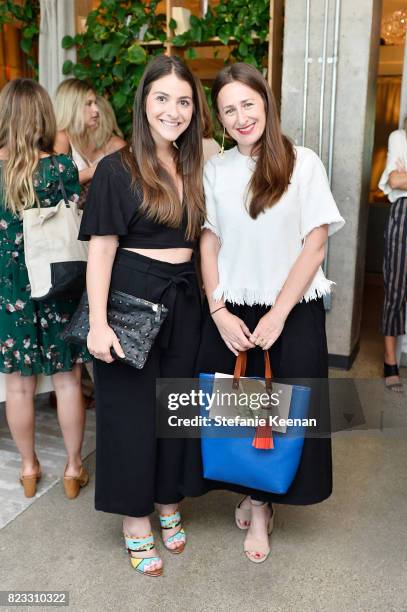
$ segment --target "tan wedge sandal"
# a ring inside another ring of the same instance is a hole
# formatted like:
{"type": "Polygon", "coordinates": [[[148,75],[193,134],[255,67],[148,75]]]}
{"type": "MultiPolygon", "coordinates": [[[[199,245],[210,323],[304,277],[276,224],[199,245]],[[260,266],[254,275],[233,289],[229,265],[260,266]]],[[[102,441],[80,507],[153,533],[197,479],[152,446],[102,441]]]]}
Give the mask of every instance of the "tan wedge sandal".
{"type": "Polygon", "coordinates": [[[77,497],[79,493],[81,488],[87,485],[89,481],[89,476],[85,468],[82,465],[80,472],[78,476],[66,476],[64,471],[63,483],[66,496],[70,499],[73,499],[77,497]]]}
{"type": "Polygon", "coordinates": [[[37,472],[29,475],[25,475],[21,474],[19,479],[22,486],[23,486],[24,492],[25,497],[30,498],[35,496],[38,482],[42,478],[41,468],[38,459],[36,460],[37,468],[37,472]]]}

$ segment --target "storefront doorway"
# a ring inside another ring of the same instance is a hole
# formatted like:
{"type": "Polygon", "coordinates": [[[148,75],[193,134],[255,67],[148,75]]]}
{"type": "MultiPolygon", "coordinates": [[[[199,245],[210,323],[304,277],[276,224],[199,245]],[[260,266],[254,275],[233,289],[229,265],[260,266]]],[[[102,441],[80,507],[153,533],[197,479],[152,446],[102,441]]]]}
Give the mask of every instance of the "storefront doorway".
{"type": "MultiPolygon", "coordinates": [[[[361,349],[373,375],[377,370],[381,372],[382,365],[383,341],[380,331],[380,322],[383,300],[383,276],[382,271],[384,240],[384,234],[389,212],[389,203],[386,197],[377,186],[386,163],[388,138],[391,132],[399,128],[404,119],[401,115],[407,113],[401,109],[403,67],[405,36],[405,24],[402,20],[407,18],[407,0],[384,0],[382,8],[382,21],[376,96],[375,135],[369,198],[369,216],[366,255],[364,302],[361,333],[361,349]]],[[[402,364],[407,366],[407,335],[398,341],[402,352],[402,364]]]]}

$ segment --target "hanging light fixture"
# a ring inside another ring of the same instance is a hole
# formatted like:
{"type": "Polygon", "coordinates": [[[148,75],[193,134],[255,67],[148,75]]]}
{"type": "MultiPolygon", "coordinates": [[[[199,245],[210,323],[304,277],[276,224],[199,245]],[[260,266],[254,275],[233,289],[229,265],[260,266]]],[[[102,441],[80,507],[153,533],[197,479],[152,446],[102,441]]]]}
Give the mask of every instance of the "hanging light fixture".
{"type": "Polygon", "coordinates": [[[407,10],[397,10],[382,19],[381,28],[381,36],[385,43],[391,45],[400,45],[404,43],[407,27],[407,10]]]}

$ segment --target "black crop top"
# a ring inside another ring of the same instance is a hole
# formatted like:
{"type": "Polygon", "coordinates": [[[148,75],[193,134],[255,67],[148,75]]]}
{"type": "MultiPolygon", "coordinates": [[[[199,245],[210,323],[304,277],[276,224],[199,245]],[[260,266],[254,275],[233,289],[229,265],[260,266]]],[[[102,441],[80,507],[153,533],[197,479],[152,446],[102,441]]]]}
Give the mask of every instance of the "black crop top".
{"type": "Polygon", "coordinates": [[[186,240],[185,235],[187,221],[185,214],[182,224],[179,228],[172,228],[150,219],[144,214],[140,212],[141,198],[141,189],[131,190],[131,174],[123,164],[119,151],[102,159],[98,164],[89,189],[80,228],[79,240],[89,240],[92,235],[118,235],[120,248],[194,248],[196,242],[186,240]]]}

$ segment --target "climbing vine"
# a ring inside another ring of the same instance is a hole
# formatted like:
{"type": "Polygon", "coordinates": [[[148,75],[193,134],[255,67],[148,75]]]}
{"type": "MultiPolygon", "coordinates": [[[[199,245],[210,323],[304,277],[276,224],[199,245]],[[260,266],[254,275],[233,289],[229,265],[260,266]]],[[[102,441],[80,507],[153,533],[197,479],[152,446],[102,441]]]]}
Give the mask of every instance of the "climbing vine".
{"type": "Polygon", "coordinates": [[[149,57],[163,51],[163,45],[166,39],[166,16],[156,12],[158,0],[132,2],[128,1],[102,0],[97,8],[88,15],[86,23],[86,31],[73,37],[67,36],[62,40],[62,46],[67,49],[76,46],[78,62],[75,64],[69,60],[64,63],[63,70],[64,74],[87,80],[91,83],[97,93],[108,96],[114,108],[120,126],[126,134],[130,132],[132,107],[135,92],[149,57]],[[152,41],[157,41],[157,44],[147,45],[152,41]]]}
{"type": "Polygon", "coordinates": [[[268,49],[267,39],[269,27],[269,0],[255,0],[249,3],[245,0],[220,0],[219,4],[209,9],[203,19],[191,15],[190,28],[187,32],[173,38],[172,44],[176,46],[188,46],[187,57],[193,60],[197,54],[193,44],[210,41],[213,37],[217,37],[223,45],[231,45],[231,50],[227,61],[242,61],[253,65],[261,69],[265,57],[267,57],[268,49]]]}
{"type": "MultiPolygon", "coordinates": [[[[185,57],[191,60],[198,56],[196,46],[216,40],[228,47],[229,53],[226,61],[245,61],[261,69],[268,50],[269,0],[221,0],[215,7],[210,7],[204,17],[191,16],[189,30],[181,35],[174,36],[177,25],[172,18],[169,23],[170,33],[166,31],[166,15],[157,11],[159,0],[101,0],[100,5],[87,16],[85,32],[72,36],[65,36],[60,44],[66,49],[77,47],[77,63],[67,60],[63,67],[63,74],[89,80],[97,93],[107,96],[113,105],[120,126],[127,135],[130,131],[132,107],[135,92],[146,64],[151,56],[163,53],[170,34],[173,46],[186,48],[185,57]]],[[[22,27],[21,47],[34,74],[38,77],[38,65],[36,49],[38,45],[40,4],[38,0],[25,0],[21,4],[11,0],[0,0],[0,25],[7,23],[17,23],[22,27]]],[[[219,51],[214,47],[215,56],[219,51]]]]}
{"type": "Polygon", "coordinates": [[[21,25],[21,40],[20,44],[21,48],[27,57],[27,62],[33,72],[33,77],[38,78],[38,66],[37,51],[39,32],[39,25],[40,7],[39,0],[26,0],[21,4],[11,0],[1,0],[0,7],[0,27],[8,23],[21,25]]]}

